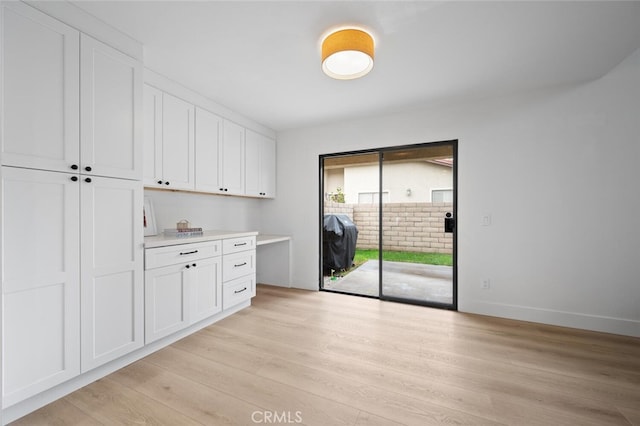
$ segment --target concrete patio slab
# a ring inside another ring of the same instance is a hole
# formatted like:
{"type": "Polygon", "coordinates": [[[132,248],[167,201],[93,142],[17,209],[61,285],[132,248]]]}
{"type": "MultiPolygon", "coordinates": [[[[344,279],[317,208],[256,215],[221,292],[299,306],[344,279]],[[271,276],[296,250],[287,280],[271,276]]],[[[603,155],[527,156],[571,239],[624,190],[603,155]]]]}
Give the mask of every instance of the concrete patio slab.
{"type": "MultiPolygon", "coordinates": [[[[388,296],[414,300],[451,304],[453,302],[452,267],[446,266],[384,261],[383,276],[383,294],[388,296]]],[[[369,260],[345,276],[332,280],[328,277],[324,282],[324,288],[332,290],[378,297],[379,293],[378,285],[379,265],[378,260],[369,260]]]]}

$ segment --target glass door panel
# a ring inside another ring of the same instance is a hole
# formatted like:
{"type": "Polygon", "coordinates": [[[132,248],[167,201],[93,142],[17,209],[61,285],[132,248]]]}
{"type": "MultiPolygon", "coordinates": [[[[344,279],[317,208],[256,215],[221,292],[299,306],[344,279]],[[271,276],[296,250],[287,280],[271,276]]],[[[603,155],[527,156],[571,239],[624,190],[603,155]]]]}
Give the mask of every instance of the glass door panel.
{"type": "Polygon", "coordinates": [[[382,249],[381,298],[423,304],[455,308],[454,280],[455,180],[455,144],[447,142],[395,149],[383,150],[381,163],[382,195],[378,197],[382,205],[382,249]],[[445,220],[448,213],[451,217],[446,221],[450,228],[445,230],[445,220]]]}
{"type": "Polygon", "coordinates": [[[322,187],[321,250],[322,274],[320,287],[326,290],[379,298],[379,243],[380,155],[377,151],[364,153],[338,155],[321,158],[322,187]]]}

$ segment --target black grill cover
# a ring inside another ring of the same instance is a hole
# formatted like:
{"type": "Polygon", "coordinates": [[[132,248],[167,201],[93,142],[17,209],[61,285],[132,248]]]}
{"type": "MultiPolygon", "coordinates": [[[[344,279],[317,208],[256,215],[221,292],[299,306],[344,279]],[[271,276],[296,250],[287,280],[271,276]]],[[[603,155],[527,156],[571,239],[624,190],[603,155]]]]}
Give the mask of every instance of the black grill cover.
{"type": "Polygon", "coordinates": [[[358,231],[356,226],[347,215],[337,214],[325,214],[323,220],[323,270],[328,273],[332,269],[337,271],[349,269],[353,264],[353,259],[355,255],[358,231]]]}

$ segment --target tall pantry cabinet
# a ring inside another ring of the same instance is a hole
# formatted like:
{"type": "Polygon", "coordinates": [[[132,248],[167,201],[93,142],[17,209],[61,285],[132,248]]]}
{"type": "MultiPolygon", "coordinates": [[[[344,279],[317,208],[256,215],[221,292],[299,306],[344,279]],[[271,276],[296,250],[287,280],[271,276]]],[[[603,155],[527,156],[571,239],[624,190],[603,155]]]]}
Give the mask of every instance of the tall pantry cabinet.
{"type": "Polygon", "coordinates": [[[0,134],[2,170],[1,200],[2,336],[2,404],[5,408],[143,346],[143,243],[142,214],[143,203],[141,122],[142,100],[142,67],[140,62],[23,3],[7,1],[0,6],[2,44],[0,134]]]}

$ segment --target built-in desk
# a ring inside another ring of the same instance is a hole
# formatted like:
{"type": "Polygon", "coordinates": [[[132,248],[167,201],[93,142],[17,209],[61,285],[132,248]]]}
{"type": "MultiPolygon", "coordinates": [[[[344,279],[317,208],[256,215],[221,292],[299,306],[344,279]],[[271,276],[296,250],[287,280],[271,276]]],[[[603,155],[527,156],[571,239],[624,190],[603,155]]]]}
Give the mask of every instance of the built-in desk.
{"type": "Polygon", "coordinates": [[[290,245],[291,237],[283,235],[262,234],[258,234],[256,238],[257,254],[256,258],[257,272],[257,283],[286,287],[291,287],[291,254],[290,245]]]}

